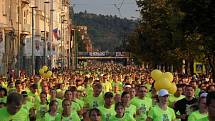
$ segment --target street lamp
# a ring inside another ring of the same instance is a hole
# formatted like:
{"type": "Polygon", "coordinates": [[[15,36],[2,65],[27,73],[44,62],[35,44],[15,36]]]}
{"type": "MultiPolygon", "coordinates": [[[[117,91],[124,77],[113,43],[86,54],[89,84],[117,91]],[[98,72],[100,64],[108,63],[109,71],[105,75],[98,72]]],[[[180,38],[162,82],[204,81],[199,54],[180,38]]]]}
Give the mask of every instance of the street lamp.
{"type": "Polygon", "coordinates": [[[43,56],[44,61],[43,59],[43,64],[46,65],[46,4],[51,3],[49,1],[45,1],[44,4],[44,56],[43,54],[44,58],[43,56]]]}
{"type": "Polygon", "coordinates": [[[35,6],[30,7],[32,8],[32,75],[36,74],[35,73],[35,63],[34,60],[35,62],[34,57],[34,9],[38,8],[35,6]]]}
{"type": "Polygon", "coordinates": [[[63,72],[64,68],[64,54],[63,50],[64,52],[63,48],[64,34],[64,22],[65,20],[64,19],[65,15],[62,15],[65,13],[61,12],[62,16],[61,14],[61,68],[63,72]]]}

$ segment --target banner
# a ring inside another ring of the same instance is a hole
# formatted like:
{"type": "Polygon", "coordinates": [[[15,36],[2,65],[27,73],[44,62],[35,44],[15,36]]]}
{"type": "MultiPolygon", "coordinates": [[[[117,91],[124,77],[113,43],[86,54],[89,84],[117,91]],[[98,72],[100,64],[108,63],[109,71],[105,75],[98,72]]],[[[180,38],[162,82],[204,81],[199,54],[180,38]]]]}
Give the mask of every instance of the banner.
{"type": "Polygon", "coordinates": [[[78,56],[94,57],[129,57],[129,53],[127,52],[78,52],[78,56]]]}
{"type": "Polygon", "coordinates": [[[40,39],[42,38],[40,36],[36,36],[34,39],[34,44],[35,42],[34,46],[35,44],[34,49],[34,55],[37,56],[43,56],[44,48],[44,41],[40,39]]]}
{"type": "Polygon", "coordinates": [[[32,56],[32,42],[30,37],[26,37],[24,41],[25,45],[24,46],[24,56],[32,56]]]}
{"type": "MultiPolygon", "coordinates": [[[[34,56],[43,56],[44,50],[44,41],[41,40],[41,37],[35,37],[34,40],[34,56]]],[[[25,44],[24,49],[24,56],[32,56],[32,38],[30,37],[26,37],[24,41],[25,44]]]]}
{"type": "Polygon", "coordinates": [[[46,53],[47,51],[47,56],[51,56],[52,54],[52,45],[51,41],[48,41],[46,42],[47,46],[46,44],[47,49],[46,53]]]}

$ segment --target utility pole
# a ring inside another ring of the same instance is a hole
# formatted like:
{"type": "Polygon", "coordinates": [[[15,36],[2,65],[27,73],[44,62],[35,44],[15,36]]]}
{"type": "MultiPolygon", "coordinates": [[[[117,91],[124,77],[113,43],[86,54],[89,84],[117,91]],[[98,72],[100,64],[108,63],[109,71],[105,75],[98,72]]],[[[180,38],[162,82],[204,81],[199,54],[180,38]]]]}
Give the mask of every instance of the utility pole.
{"type": "Polygon", "coordinates": [[[71,32],[72,40],[72,48],[71,46],[72,50],[71,49],[72,52],[72,69],[75,70],[75,48],[74,50],[75,46],[75,29],[74,27],[71,31],[73,32],[71,32]]]}
{"type": "Polygon", "coordinates": [[[38,7],[35,6],[30,7],[32,8],[32,75],[36,74],[35,73],[35,64],[34,51],[34,35],[35,37],[34,32],[34,9],[38,7]]]}
{"type": "Polygon", "coordinates": [[[63,12],[61,9],[61,49],[60,47],[61,51],[61,55],[60,53],[61,57],[61,68],[63,72],[64,64],[64,60],[62,59],[64,59],[63,55],[64,57],[63,52],[63,46],[64,32],[63,24],[64,18],[63,12]]]}
{"type": "MultiPolygon", "coordinates": [[[[49,33],[49,41],[51,42],[51,46],[52,46],[53,38],[53,11],[54,13],[53,4],[53,0],[51,0],[50,5],[51,6],[50,9],[50,19],[49,26],[50,24],[49,33]]],[[[53,59],[52,55],[50,55],[50,59],[51,63],[48,63],[49,66],[52,67],[52,58],[53,59]]]]}
{"type": "Polygon", "coordinates": [[[49,1],[45,1],[44,4],[44,56],[43,54],[44,58],[43,56],[44,61],[43,59],[43,64],[46,65],[46,4],[51,3],[49,1]]]}
{"type": "Polygon", "coordinates": [[[17,50],[18,48],[17,52],[18,50],[17,55],[17,72],[16,72],[19,77],[19,72],[21,69],[21,61],[20,48],[20,25],[19,27],[20,21],[20,0],[18,0],[18,46],[17,50]]]}

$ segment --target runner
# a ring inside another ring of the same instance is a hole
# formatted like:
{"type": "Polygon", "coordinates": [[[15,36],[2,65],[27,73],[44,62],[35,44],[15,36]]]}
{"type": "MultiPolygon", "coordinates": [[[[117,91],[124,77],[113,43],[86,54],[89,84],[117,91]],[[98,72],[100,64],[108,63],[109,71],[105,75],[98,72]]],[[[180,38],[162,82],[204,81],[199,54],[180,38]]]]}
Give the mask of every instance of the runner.
{"type": "Polygon", "coordinates": [[[192,108],[194,104],[195,105],[197,103],[197,99],[194,96],[194,88],[190,85],[186,85],[185,90],[185,98],[184,98],[180,100],[175,103],[174,108],[175,112],[179,111],[180,113],[180,115],[177,115],[176,113],[176,117],[180,119],[182,120],[180,121],[187,121],[187,119],[190,114],[191,113],[192,113],[194,109],[192,108]]]}
{"type": "Polygon", "coordinates": [[[49,109],[47,113],[45,115],[45,121],[60,121],[60,113],[57,112],[58,108],[58,101],[56,100],[51,100],[51,102],[49,104],[49,109]]]}
{"type": "Polygon", "coordinates": [[[191,113],[188,117],[188,121],[195,121],[208,116],[208,110],[207,112],[208,108],[206,105],[206,101],[207,93],[202,93],[199,98],[199,102],[198,100],[199,106],[198,104],[199,108],[197,111],[191,113]]]}
{"type": "Polygon", "coordinates": [[[61,117],[61,121],[74,121],[72,120],[76,121],[80,121],[80,119],[76,111],[73,111],[71,107],[71,101],[67,99],[64,99],[62,103],[63,110],[62,113],[61,117]]]}
{"type": "Polygon", "coordinates": [[[103,121],[105,120],[102,120],[101,116],[101,112],[96,108],[93,108],[89,110],[89,115],[90,121],[103,121]]]}
{"type": "Polygon", "coordinates": [[[111,92],[106,92],[104,96],[104,105],[98,107],[98,108],[100,111],[102,115],[101,114],[102,118],[102,121],[110,121],[110,117],[111,117],[115,115],[115,112],[113,102],[113,93],[111,92]]]}
{"type": "Polygon", "coordinates": [[[207,96],[207,100],[206,103],[208,107],[208,116],[198,120],[196,121],[215,121],[215,92],[213,91],[214,92],[209,92],[207,96]]]}
{"type": "Polygon", "coordinates": [[[134,118],[129,115],[126,115],[125,112],[125,106],[124,108],[123,103],[119,102],[115,104],[115,109],[116,115],[112,116],[110,119],[110,121],[136,121],[134,118]]]}
{"type": "Polygon", "coordinates": [[[165,89],[161,89],[158,93],[159,102],[158,105],[156,105],[150,109],[150,112],[149,110],[147,121],[175,121],[176,119],[175,113],[173,109],[169,107],[168,106],[168,100],[169,94],[167,90],[165,89]]]}
{"type": "Polygon", "coordinates": [[[21,94],[14,92],[13,92],[8,95],[7,100],[6,107],[0,108],[0,120],[3,121],[28,121],[28,114],[26,110],[20,107],[22,107],[22,100],[23,98],[21,94]]]}

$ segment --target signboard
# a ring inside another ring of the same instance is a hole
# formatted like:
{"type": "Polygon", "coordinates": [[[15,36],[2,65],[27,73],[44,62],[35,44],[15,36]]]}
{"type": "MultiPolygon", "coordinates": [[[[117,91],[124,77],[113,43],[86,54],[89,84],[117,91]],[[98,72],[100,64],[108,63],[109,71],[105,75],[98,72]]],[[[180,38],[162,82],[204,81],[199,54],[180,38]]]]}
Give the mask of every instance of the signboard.
{"type": "Polygon", "coordinates": [[[129,57],[129,53],[125,52],[79,52],[78,54],[79,56],[92,57],[129,57]]]}
{"type": "Polygon", "coordinates": [[[205,65],[202,63],[198,62],[194,62],[194,67],[193,65],[194,69],[194,73],[199,74],[201,74],[205,72],[205,65]]]}

